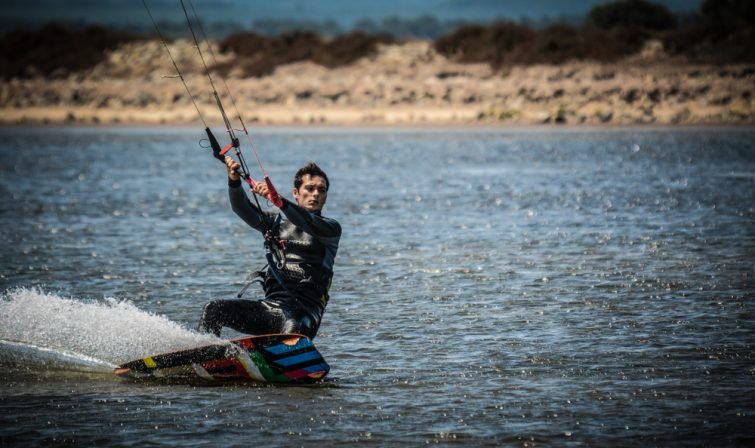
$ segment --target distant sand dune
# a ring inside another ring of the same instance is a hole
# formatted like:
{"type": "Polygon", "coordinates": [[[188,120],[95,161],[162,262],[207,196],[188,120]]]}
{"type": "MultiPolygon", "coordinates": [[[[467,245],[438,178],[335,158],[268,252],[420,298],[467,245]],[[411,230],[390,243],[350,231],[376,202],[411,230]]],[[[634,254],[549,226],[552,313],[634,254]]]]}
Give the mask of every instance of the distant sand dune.
{"type": "MultiPolygon", "coordinates": [[[[362,59],[349,66],[330,70],[308,62],[283,65],[268,77],[240,79],[238,72],[231,72],[227,80],[245,122],[261,124],[369,125],[373,124],[456,125],[523,125],[548,123],[602,125],[658,124],[662,125],[755,124],[755,65],[720,66],[690,65],[681,60],[669,60],[656,42],[650,42],[640,54],[616,64],[578,63],[505,68],[496,73],[486,64],[458,64],[436,53],[429,42],[417,41],[396,45],[384,45],[376,56],[362,59]]],[[[128,43],[110,54],[107,60],[85,73],[77,73],[61,79],[10,80],[0,83],[0,124],[199,124],[197,113],[159,42],[128,43]]],[[[211,90],[192,45],[179,40],[170,46],[208,122],[220,123],[211,90]]],[[[229,100],[224,100],[230,115],[236,115],[229,100]]],[[[216,83],[222,97],[226,97],[223,83],[216,83]]],[[[223,62],[233,60],[233,55],[222,55],[223,62]]]]}

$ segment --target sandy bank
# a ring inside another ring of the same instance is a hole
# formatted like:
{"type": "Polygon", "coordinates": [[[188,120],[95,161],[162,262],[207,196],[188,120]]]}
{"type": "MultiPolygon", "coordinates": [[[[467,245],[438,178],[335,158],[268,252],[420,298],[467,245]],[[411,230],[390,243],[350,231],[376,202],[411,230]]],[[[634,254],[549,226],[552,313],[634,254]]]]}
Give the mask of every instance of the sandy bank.
{"type": "MultiPolygon", "coordinates": [[[[323,124],[346,125],[377,124],[491,124],[515,125],[548,123],[629,125],[634,124],[755,124],[755,105],[752,94],[755,87],[755,66],[697,66],[666,58],[662,51],[650,45],[643,53],[617,64],[606,65],[578,62],[557,66],[510,67],[501,72],[494,72],[485,64],[456,64],[437,54],[427,42],[416,42],[382,47],[379,54],[346,67],[329,70],[309,62],[280,66],[270,77],[242,78],[235,72],[226,78],[243,119],[249,124],[323,124]]],[[[0,83],[0,124],[199,124],[197,111],[160,45],[149,42],[126,45],[109,55],[108,60],[88,72],[51,79],[10,80],[0,83]]],[[[208,81],[200,69],[198,58],[190,44],[180,41],[171,45],[206,122],[221,123],[208,81]]],[[[215,81],[230,115],[237,115],[222,83],[215,81]]]]}

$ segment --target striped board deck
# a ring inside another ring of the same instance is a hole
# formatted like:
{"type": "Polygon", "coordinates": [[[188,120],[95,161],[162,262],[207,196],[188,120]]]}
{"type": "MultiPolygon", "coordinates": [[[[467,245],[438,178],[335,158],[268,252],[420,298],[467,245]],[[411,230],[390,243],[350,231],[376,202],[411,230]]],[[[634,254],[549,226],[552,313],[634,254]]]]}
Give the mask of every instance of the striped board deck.
{"type": "Polygon", "coordinates": [[[275,334],[271,335],[252,336],[231,340],[225,343],[208,345],[190,349],[156,355],[132,361],[121,365],[115,369],[114,373],[122,377],[136,379],[202,379],[219,381],[248,381],[278,383],[312,383],[323,379],[329,371],[330,367],[308,337],[296,334],[275,334]]]}

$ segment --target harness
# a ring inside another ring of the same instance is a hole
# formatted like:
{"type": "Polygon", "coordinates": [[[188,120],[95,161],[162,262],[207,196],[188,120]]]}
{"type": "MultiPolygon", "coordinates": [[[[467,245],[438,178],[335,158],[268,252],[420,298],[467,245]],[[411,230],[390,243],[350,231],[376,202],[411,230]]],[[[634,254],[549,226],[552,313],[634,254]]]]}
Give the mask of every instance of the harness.
{"type": "Polygon", "coordinates": [[[263,234],[266,260],[267,264],[260,269],[249,274],[243,287],[236,296],[240,299],[252,283],[259,283],[267,294],[266,284],[273,278],[275,282],[279,286],[282,293],[308,307],[313,306],[324,310],[329,300],[329,291],[332,275],[330,271],[317,264],[296,262],[296,257],[291,261],[287,255],[290,250],[292,254],[297,254],[297,246],[292,241],[293,247],[287,247],[287,241],[281,239],[275,226],[270,225],[263,234]]]}
{"type": "Polygon", "coordinates": [[[281,271],[286,266],[286,253],[285,242],[277,238],[273,235],[272,228],[264,233],[264,237],[265,257],[267,261],[267,265],[258,270],[251,272],[247,277],[244,287],[236,295],[240,299],[250,286],[254,283],[259,283],[264,286],[264,282],[267,277],[265,267],[267,267],[277,282],[284,290],[287,294],[292,295],[288,289],[281,271]]]}
{"type": "Polygon", "coordinates": [[[270,229],[264,233],[265,246],[265,256],[270,270],[276,280],[285,291],[290,293],[287,288],[281,271],[286,266],[286,249],[284,241],[279,239],[273,235],[272,229],[270,229]]]}

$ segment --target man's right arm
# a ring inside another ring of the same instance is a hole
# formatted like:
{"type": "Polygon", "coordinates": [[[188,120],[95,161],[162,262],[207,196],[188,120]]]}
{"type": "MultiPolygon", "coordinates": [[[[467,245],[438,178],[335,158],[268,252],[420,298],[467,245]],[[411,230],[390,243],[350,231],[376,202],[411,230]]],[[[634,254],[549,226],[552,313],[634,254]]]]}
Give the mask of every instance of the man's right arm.
{"type": "Polygon", "coordinates": [[[229,179],[229,197],[232,209],[240,218],[250,226],[261,232],[265,231],[266,226],[265,220],[269,217],[252,203],[249,199],[243,188],[240,180],[229,179]]]}
{"type": "Polygon", "coordinates": [[[240,167],[239,163],[227,155],[224,160],[227,168],[229,192],[229,196],[232,209],[240,218],[250,226],[263,233],[267,227],[265,221],[268,217],[259,208],[252,204],[242,187],[241,177],[238,171],[240,167]]]}

